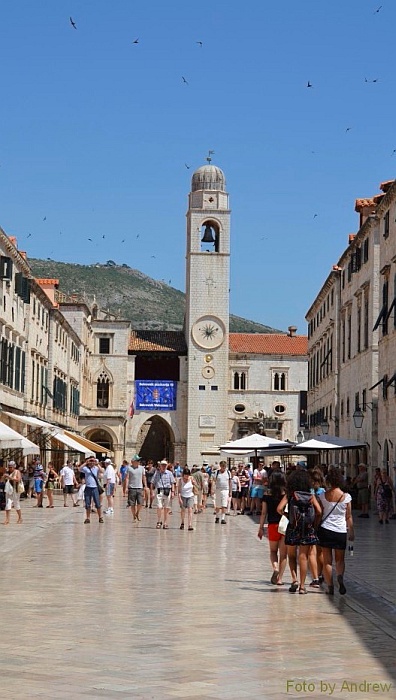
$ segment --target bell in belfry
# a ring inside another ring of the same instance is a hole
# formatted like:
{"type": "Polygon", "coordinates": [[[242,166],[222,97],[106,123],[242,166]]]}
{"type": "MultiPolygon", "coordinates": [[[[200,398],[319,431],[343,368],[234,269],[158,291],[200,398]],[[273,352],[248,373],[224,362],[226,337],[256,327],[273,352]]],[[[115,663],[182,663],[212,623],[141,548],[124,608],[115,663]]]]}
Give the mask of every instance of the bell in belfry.
{"type": "Polygon", "coordinates": [[[208,223],[205,227],[204,233],[203,237],[201,241],[203,243],[215,243],[215,239],[214,239],[211,226],[208,223]]]}

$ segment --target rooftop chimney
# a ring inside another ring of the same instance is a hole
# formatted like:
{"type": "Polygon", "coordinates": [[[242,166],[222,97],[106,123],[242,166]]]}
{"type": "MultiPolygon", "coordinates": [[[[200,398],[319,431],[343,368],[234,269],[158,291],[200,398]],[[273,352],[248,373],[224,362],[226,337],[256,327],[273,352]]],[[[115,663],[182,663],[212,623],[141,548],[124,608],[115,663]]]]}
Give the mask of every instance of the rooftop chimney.
{"type": "Polygon", "coordinates": [[[295,326],[289,326],[288,329],[288,336],[290,337],[294,337],[296,333],[297,329],[297,327],[295,326]]]}

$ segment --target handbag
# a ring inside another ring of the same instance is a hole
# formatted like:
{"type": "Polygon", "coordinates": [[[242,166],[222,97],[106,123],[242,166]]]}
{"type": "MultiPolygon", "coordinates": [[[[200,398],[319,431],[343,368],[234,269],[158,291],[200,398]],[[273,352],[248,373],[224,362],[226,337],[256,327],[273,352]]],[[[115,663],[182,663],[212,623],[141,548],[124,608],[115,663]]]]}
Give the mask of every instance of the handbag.
{"type": "Polygon", "coordinates": [[[288,512],[288,506],[286,503],[286,506],[278,524],[278,531],[281,535],[285,535],[289,521],[287,515],[284,514],[288,512]]]}
{"type": "Polygon", "coordinates": [[[101,495],[104,493],[104,489],[99,483],[97,478],[90,467],[88,467],[97,485],[98,489],[99,495],[101,495]]]}
{"type": "Polygon", "coordinates": [[[22,480],[20,480],[17,484],[17,489],[16,489],[18,494],[20,495],[24,493],[25,493],[25,488],[24,484],[22,480]]]}
{"type": "Polygon", "coordinates": [[[4,490],[6,495],[10,498],[13,494],[13,490],[14,491],[13,487],[9,480],[7,480],[5,484],[4,490]]]}

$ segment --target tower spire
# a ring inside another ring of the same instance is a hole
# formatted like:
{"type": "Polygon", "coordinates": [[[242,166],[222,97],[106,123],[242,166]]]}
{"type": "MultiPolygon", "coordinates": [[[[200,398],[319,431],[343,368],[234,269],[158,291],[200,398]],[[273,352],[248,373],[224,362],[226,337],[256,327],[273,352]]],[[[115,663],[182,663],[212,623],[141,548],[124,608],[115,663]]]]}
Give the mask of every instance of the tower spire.
{"type": "Polygon", "coordinates": [[[206,158],[207,162],[210,164],[212,160],[211,155],[212,155],[216,152],[213,150],[209,150],[208,152],[208,156],[206,158]]]}

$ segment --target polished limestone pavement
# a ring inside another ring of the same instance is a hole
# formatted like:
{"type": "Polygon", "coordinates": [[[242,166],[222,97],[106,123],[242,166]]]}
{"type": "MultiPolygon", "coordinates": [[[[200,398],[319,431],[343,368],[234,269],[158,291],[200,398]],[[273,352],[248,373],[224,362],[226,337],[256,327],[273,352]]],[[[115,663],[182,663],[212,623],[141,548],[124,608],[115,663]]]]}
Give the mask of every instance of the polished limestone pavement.
{"type": "Polygon", "coordinates": [[[395,563],[396,521],[380,528],[373,514],[369,520],[356,519],[357,533],[353,557],[347,556],[347,596],[330,598],[322,591],[310,590],[308,595],[289,594],[288,587],[271,586],[268,542],[257,540],[257,522],[246,516],[228,517],[226,525],[215,525],[212,508],[194,518],[195,532],[181,531],[176,502],[168,531],[155,529],[155,510],[142,510],[142,522],[133,524],[121,493],[117,493],[114,516],[106,516],[102,526],[93,514],[90,525],[83,525],[83,508],[64,508],[58,496],[54,510],[33,508],[34,501],[22,501],[24,523],[18,526],[13,511],[10,526],[0,528],[1,582],[0,615],[0,699],[9,698],[87,698],[200,699],[287,698],[396,698],[396,624],[395,563]]]}

